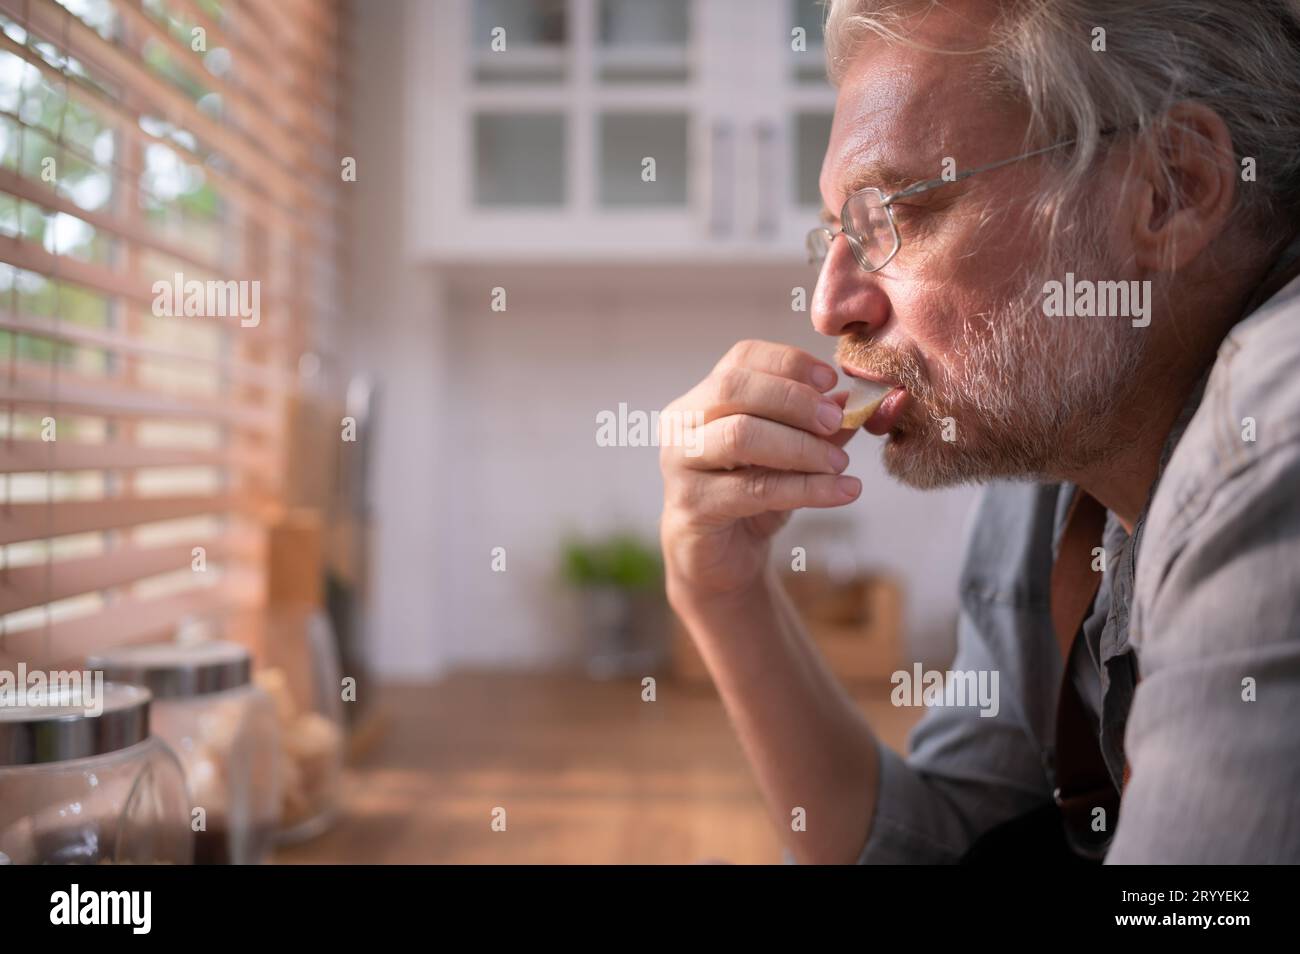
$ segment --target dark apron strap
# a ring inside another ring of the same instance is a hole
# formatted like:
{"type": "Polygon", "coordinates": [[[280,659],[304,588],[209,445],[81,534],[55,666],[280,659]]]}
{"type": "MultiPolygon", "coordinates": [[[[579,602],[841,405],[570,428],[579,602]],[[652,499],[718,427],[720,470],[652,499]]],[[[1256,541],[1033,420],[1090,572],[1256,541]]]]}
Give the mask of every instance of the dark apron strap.
{"type": "Polygon", "coordinates": [[[1101,582],[1101,574],[1091,569],[1093,548],[1103,542],[1106,514],[1105,507],[1085,492],[1078,489],[1069,509],[1051,576],[1051,615],[1056,638],[1065,664],[1058,694],[1055,755],[1056,789],[1053,796],[1061,812],[1068,840],[1076,852],[1089,858],[1103,857],[1118,819],[1120,793],[1115,788],[1101,751],[1100,740],[1069,671],[1080,629],[1093,604],[1101,582]],[[1094,809],[1104,808],[1104,830],[1094,831],[1094,809]]]}

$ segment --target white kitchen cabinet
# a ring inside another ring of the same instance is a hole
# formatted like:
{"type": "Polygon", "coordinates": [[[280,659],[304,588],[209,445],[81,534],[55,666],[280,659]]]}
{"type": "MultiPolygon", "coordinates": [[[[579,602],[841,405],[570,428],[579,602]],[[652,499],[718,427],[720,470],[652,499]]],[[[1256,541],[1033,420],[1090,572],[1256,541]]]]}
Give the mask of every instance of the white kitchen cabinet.
{"type": "Polygon", "coordinates": [[[413,197],[406,240],[414,259],[430,263],[684,261],[793,262],[803,258],[803,235],[816,219],[818,174],[835,98],[824,78],[819,6],[811,0],[418,0],[407,39],[410,65],[404,111],[407,122],[406,193],[413,197]],[[806,28],[806,49],[795,51],[793,30],[806,28]]]}

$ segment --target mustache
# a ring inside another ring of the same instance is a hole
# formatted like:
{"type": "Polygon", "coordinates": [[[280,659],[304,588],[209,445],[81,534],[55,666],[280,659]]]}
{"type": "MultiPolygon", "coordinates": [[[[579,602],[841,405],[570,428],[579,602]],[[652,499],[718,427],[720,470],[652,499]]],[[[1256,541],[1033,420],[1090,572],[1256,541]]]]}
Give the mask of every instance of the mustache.
{"type": "Polygon", "coordinates": [[[899,384],[912,393],[914,398],[924,399],[929,396],[931,389],[921,355],[914,349],[903,350],[875,344],[866,339],[842,338],[836,348],[835,358],[838,363],[850,366],[871,375],[899,384]]]}

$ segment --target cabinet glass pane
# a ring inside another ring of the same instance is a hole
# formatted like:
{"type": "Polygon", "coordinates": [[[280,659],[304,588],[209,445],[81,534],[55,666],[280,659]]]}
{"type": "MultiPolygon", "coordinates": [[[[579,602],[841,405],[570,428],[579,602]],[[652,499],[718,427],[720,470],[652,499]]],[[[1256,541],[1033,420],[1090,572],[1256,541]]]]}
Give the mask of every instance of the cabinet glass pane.
{"type": "Polygon", "coordinates": [[[558,82],[565,78],[568,20],[566,0],[473,0],[472,39],[474,54],[474,80],[480,84],[558,82]]]}
{"type": "Polygon", "coordinates": [[[565,116],[561,113],[478,113],[474,121],[475,202],[481,206],[559,206],[565,203],[565,116]]]}
{"type": "Polygon", "coordinates": [[[818,185],[821,168],[829,141],[833,115],[829,112],[798,112],[795,118],[794,154],[792,166],[795,173],[794,193],[800,205],[820,206],[822,201],[818,185]]]}
{"type": "Polygon", "coordinates": [[[600,81],[615,83],[663,82],[685,82],[689,77],[688,49],[690,41],[690,0],[600,0],[596,62],[600,81]]]}
{"type": "Polygon", "coordinates": [[[543,46],[562,46],[566,41],[568,31],[566,0],[473,0],[473,40],[475,48],[491,48],[495,29],[503,30],[507,50],[513,46],[523,48],[543,46]]]}
{"type": "Polygon", "coordinates": [[[684,113],[611,113],[599,116],[600,180],[600,202],[607,206],[679,206],[687,203],[688,147],[688,116],[684,113]]]}
{"type": "Polygon", "coordinates": [[[821,0],[788,0],[791,8],[792,26],[804,29],[805,49],[792,51],[793,63],[793,76],[798,83],[826,84],[826,69],[823,32],[824,8],[821,0]]]}

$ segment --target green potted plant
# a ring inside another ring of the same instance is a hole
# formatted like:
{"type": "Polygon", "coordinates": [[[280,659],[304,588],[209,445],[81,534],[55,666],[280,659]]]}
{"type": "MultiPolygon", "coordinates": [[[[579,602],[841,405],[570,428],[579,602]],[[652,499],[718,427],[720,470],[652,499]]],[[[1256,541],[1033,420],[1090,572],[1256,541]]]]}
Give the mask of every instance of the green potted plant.
{"type": "Polygon", "coordinates": [[[619,532],[594,540],[570,536],[561,544],[561,574],[576,591],[581,601],[588,673],[597,678],[643,675],[662,663],[666,653],[665,620],[662,584],[663,572],[658,550],[633,533],[619,532]]]}

